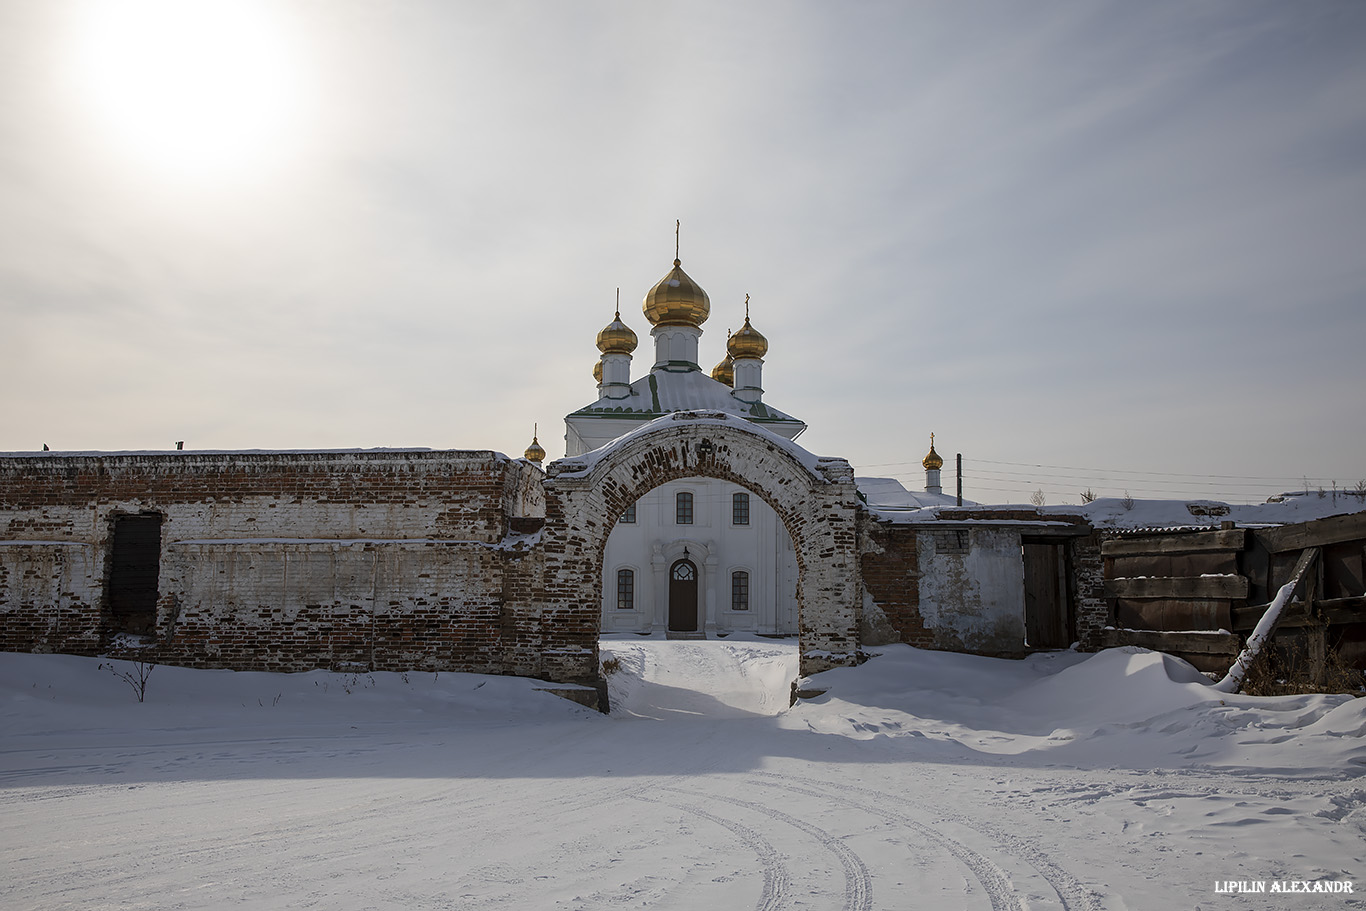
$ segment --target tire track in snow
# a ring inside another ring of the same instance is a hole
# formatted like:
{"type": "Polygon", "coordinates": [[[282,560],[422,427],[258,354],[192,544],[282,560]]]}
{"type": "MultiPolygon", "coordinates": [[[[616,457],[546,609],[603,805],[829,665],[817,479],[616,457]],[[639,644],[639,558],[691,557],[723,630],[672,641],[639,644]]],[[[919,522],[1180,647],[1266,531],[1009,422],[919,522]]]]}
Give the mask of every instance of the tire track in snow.
{"type": "MultiPolygon", "coordinates": [[[[875,789],[767,772],[754,772],[756,776],[769,780],[756,783],[833,800],[848,800],[830,790],[868,797],[876,801],[872,806],[860,803],[854,805],[914,829],[940,844],[968,867],[991,896],[993,909],[1017,911],[1021,907],[1008,875],[1001,867],[979,853],[924,823],[880,805],[889,799],[903,804],[914,805],[909,799],[875,789]],[[822,792],[791,786],[795,780],[827,791],[822,792]],[[1004,903],[998,904],[998,894],[1004,903]]],[[[1095,893],[1060,866],[1048,855],[1023,839],[997,827],[934,807],[935,812],[1000,844],[1007,852],[1019,857],[1035,869],[1057,896],[1058,901],[1065,911],[1099,911],[1101,906],[1095,893]]]]}
{"type": "Polygon", "coordinates": [[[763,866],[763,884],[760,897],[755,906],[756,911],[775,911],[786,906],[790,876],[782,857],[772,844],[755,831],[739,823],[715,815],[694,807],[679,803],[671,803],[638,794],[631,794],[633,799],[684,811],[719,825],[731,831],[755,853],[763,866]]]}
{"type": "Polygon", "coordinates": [[[774,809],[764,804],[713,793],[702,793],[669,786],[660,789],[707,801],[720,801],[744,808],[797,829],[810,836],[839,860],[845,874],[844,911],[872,911],[872,876],[861,858],[839,839],[826,830],[806,821],[774,809]]]}
{"type": "Polygon", "coordinates": [[[980,883],[994,911],[1024,911],[1005,871],[987,858],[953,839],[935,832],[932,828],[908,816],[889,810],[884,807],[853,802],[848,797],[825,790],[815,790],[792,785],[791,781],[801,781],[821,787],[826,787],[825,783],[798,777],[787,777],[770,773],[754,773],[766,777],[771,777],[781,782],[759,781],[755,783],[791,793],[798,793],[827,800],[880,816],[887,820],[913,830],[941,847],[966,867],[980,883]]]}

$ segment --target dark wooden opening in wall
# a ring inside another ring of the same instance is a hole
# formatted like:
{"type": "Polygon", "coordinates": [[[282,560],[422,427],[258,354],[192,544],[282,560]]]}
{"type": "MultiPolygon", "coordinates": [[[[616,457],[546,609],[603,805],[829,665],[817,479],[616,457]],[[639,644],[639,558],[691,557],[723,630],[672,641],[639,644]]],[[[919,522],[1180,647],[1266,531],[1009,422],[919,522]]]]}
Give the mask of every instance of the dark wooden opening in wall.
{"type": "Polygon", "coordinates": [[[110,631],[149,635],[154,631],[159,578],[162,515],[145,513],[136,515],[121,515],[114,518],[107,596],[110,631]]]}
{"type": "Polygon", "coordinates": [[[1022,544],[1024,568],[1024,588],[1026,643],[1031,649],[1067,649],[1075,638],[1075,623],[1070,606],[1064,545],[1055,541],[1042,541],[1025,538],[1022,544]]]}
{"type": "Polygon", "coordinates": [[[670,571],[669,594],[669,613],[668,630],[676,632],[695,632],[698,628],[698,587],[697,568],[690,560],[682,559],[674,563],[670,571]]]}

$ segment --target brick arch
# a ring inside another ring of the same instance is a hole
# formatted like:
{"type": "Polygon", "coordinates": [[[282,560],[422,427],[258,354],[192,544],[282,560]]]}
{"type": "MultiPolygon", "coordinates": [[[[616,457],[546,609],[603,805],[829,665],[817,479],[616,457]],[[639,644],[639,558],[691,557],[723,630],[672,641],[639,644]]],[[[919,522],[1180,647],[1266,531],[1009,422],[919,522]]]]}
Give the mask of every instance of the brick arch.
{"type": "Polygon", "coordinates": [[[665,416],[595,452],[550,464],[545,484],[547,505],[543,542],[546,564],[542,624],[544,673],[553,679],[581,682],[597,679],[603,554],[609,533],[626,507],[660,484],[693,476],[731,481],[759,496],[775,510],[792,538],[798,561],[799,637],[803,675],[857,661],[860,611],[856,536],[857,498],[852,469],[844,459],[817,459],[794,444],[732,414],[682,412],[665,416]]]}

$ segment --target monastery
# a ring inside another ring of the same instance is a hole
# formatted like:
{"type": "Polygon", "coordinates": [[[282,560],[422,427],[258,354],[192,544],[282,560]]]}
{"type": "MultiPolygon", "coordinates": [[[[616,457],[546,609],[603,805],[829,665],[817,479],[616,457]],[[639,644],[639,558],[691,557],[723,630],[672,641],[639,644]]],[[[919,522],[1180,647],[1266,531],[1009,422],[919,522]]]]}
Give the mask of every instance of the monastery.
{"type": "Polygon", "coordinates": [[[704,373],[697,354],[710,299],[678,259],[642,300],[655,350],[648,372],[631,379],[638,338],[618,312],[598,334],[597,398],[565,417],[566,456],[549,464],[537,438],[518,460],[491,450],[182,451],[0,453],[0,650],[115,656],[188,666],[253,670],[443,670],[524,675],[572,688],[605,709],[597,641],[603,631],[699,638],[746,632],[799,638],[802,674],[863,661],[864,647],[891,642],[1000,657],[1053,648],[1095,649],[1154,636],[1200,665],[1226,667],[1237,646],[1236,622],[1294,569],[1304,540],[1348,549],[1346,576],[1325,575],[1319,590],[1357,593],[1363,531],[1357,525],[1256,535],[1195,504],[1177,539],[1124,540],[1066,509],[964,506],[941,492],[942,460],[930,444],[923,493],[887,479],[858,479],[845,459],[809,453],[797,441],[806,423],[766,402],[763,373],[770,346],[747,312],[716,368],[704,373]],[[1141,570],[1143,579],[1110,578],[1125,559],[1141,570]],[[1153,581],[1178,564],[1201,572],[1153,581]],[[1197,605],[1173,621],[1174,604],[1197,605]]]}

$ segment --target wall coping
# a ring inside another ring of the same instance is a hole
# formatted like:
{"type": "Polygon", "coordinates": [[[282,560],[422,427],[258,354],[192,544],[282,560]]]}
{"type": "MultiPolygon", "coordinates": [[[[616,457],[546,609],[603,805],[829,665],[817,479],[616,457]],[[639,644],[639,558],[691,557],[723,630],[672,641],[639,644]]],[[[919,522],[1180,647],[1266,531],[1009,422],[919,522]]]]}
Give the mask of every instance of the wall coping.
{"type": "Polygon", "coordinates": [[[284,465],[306,463],[332,464],[382,462],[446,462],[453,461],[514,462],[506,454],[492,450],[460,450],[375,448],[369,449],[296,450],[184,450],[56,452],[0,452],[0,469],[71,468],[106,466],[112,467],[171,466],[192,468],[216,465],[255,464],[275,464],[284,465]]]}

